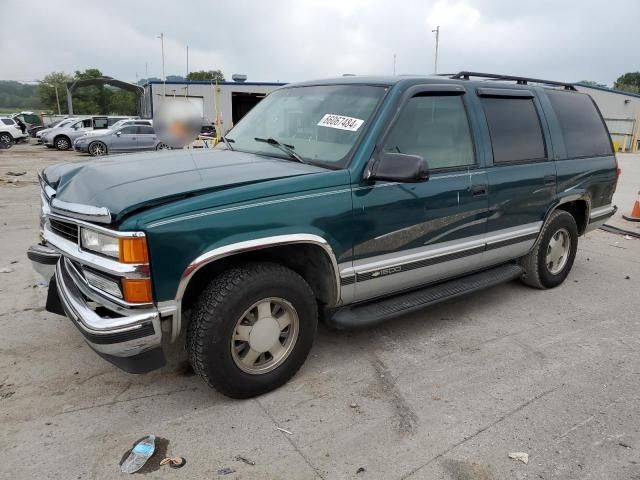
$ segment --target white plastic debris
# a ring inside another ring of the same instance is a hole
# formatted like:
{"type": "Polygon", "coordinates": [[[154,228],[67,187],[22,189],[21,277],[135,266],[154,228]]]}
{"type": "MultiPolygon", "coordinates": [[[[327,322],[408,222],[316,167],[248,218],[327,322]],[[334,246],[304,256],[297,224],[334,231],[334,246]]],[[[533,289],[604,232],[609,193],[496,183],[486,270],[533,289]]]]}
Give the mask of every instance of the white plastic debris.
{"type": "Polygon", "coordinates": [[[289,435],[293,435],[294,434],[290,431],[280,427],[277,427],[277,431],[278,430],[289,435]]]}
{"type": "Polygon", "coordinates": [[[513,452],[508,454],[508,457],[515,460],[519,461],[525,464],[528,464],[529,458],[528,453],[524,452],[513,452]]]}
{"type": "Polygon", "coordinates": [[[121,471],[124,473],[134,473],[142,468],[150,457],[152,456],[155,450],[155,435],[149,435],[140,441],[134,446],[126,460],[121,464],[121,471]]]}

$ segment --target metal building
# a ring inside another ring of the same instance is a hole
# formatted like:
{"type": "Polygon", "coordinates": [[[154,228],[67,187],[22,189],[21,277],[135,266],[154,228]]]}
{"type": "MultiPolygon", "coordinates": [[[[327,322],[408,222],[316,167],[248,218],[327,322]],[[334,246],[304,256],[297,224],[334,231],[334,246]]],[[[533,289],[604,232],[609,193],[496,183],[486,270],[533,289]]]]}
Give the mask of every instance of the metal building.
{"type": "Polygon", "coordinates": [[[205,122],[216,125],[219,131],[223,135],[251,109],[271,91],[285,84],[282,83],[264,82],[249,82],[243,81],[214,83],[207,81],[187,81],[183,82],[167,81],[153,81],[144,85],[144,90],[142,104],[142,117],[147,118],[153,118],[155,109],[164,101],[190,101],[201,113],[205,122]]]}
{"type": "Polygon", "coordinates": [[[636,94],[608,88],[589,85],[576,82],[575,87],[580,91],[589,94],[597,104],[606,122],[617,151],[630,152],[637,152],[640,147],[640,94],[636,94]]]}

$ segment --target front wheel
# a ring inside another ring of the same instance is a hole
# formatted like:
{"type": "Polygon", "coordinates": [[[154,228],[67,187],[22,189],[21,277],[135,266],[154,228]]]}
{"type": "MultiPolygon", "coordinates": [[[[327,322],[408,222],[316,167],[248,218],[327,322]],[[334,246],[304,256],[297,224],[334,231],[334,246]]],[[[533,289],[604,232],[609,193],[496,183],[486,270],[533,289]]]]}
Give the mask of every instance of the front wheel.
{"type": "Polygon", "coordinates": [[[3,144],[4,148],[9,148],[14,142],[13,143],[13,138],[10,134],[6,132],[2,132],[1,134],[0,132],[0,143],[3,144]]]}
{"type": "Polygon", "coordinates": [[[156,146],[156,150],[168,150],[171,148],[166,144],[161,142],[156,146]]]}
{"type": "Polygon", "coordinates": [[[562,283],[568,275],[574,262],[578,243],[578,233],[575,219],[570,213],[560,210],[555,210],[544,225],[536,243],[530,253],[521,259],[520,263],[524,270],[521,280],[526,284],[536,288],[544,289],[556,287],[562,283]]]}
{"type": "Polygon", "coordinates": [[[55,139],[54,142],[55,147],[59,150],[64,151],[68,150],[71,146],[70,140],[66,137],[64,136],[60,136],[55,139]]]}
{"type": "Polygon", "coordinates": [[[190,360],[194,369],[208,385],[232,398],[247,398],[271,391],[285,383],[295,374],[304,362],[311,348],[316,333],[318,316],[315,296],[306,281],[295,272],[281,265],[272,263],[253,263],[232,268],[216,277],[203,292],[195,308],[188,331],[187,342],[190,360]]]}
{"type": "Polygon", "coordinates": [[[88,149],[91,156],[102,156],[107,154],[107,149],[106,145],[102,142],[95,142],[90,144],[88,149]]]}

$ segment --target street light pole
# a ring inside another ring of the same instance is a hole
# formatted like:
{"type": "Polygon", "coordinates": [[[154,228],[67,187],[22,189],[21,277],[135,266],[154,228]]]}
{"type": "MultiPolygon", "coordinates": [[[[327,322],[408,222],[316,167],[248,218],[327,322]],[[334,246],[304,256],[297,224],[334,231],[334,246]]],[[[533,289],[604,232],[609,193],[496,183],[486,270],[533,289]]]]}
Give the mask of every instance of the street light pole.
{"type": "Polygon", "coordinates": [[[435,49],[434,70],[434,74],[437,74],[438,53],[439,43],[439,31],[440,27],[438,25],[435,30],[432,30],[432,33],[435,33],[435,49]]]}
{"type": "Polygon", "coordinates": [[[160,36],[157,38],[160,38],[161,42],[161,46],[162,66],[163,88],[163,97],[166,96],[166,82],[165,71],[164,50],[164,39],[163,32],[161,32],[160,36]]]}

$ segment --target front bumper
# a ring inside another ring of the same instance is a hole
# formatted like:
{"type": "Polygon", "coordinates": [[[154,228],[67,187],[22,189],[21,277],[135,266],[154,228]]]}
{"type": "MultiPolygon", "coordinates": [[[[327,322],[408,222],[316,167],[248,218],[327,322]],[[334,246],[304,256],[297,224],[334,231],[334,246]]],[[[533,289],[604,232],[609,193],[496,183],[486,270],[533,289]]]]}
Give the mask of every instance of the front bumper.
{"type": "Polygon", "coordinates": [[[85,143],[82,144],[74,143],[73,146],[74,151],[84,153],[88,153],[88,143],[84,144],[85,143]]]}
{"type": "Polygon", "coordinates": [[[61,255],[53,249],[40,245],[29,249],[29,258],[35,263],[41,262],[42,267],[35,270],[49,274],[52,259],[57,257],[49,287],[49,295],[47,301],[47,310],[59,314],[65,314],[74,324],[83,335],[89,346],[101,356],[128,373],[144,373],[161,367],[166,363],[161,345],[162,337],[159,311],[154,307],[139,309],[115,309],[89,286],[71,260],[61,255]]]}

